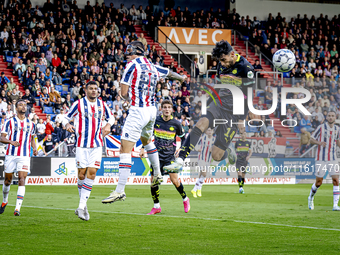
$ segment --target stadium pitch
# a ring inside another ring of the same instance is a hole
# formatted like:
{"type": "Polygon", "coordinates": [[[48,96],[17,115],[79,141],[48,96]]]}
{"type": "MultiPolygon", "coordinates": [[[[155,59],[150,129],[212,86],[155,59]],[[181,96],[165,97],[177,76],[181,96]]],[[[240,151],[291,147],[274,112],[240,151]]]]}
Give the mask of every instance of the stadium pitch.
{"type": "Polygon", "coordinates": [[[192,198],[190,191],[193,186],[184,186],[190,199],[191,207],[190,213],[184,214],[182,199],[173,186],[161,186],[160,202],[162,209],[162,214],[150,216],[146,215],[153,206],[149,186],[126,186],[127,199],[123,202],[117,202],[110,205],[102,205],[101,200],[110,190],[110,186],[94,186],[88,205],[91,218],[88,222],[81,221],[74,213],[79,201],[77,186],[27,186],[20,217],[13,216],[17,186],[12,186],[6,211],[0,217],[1,237],[0,242],[1,254],[168,254],[296,254],[335,253],[340,252],[339,242],[340,230],[339,218],[340,212],[332,212],[332,186],[324,184],[315,197],[315,211],[308,210],[307,199],[311,184],[300,184],[296,185],[245,185],[246,194],[238,194],[238,186],[203,186],[202,198],[192,198]]]}

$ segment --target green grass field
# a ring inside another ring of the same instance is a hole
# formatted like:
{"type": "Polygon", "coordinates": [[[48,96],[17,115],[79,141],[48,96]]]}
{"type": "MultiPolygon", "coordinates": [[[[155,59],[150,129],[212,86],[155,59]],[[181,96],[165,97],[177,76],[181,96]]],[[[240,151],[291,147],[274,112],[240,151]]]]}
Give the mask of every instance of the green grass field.
{"type": "Polygon", "coordinates": [[[106,205],[101,204],[101,200],[108,195],[112,186],[94,186],[88,205],[91,218],[88,222],[81,221],[73,214],[79,202],[77,186],[27,186],[20,217],[13,216],[17,186],[11,187],[8,205],[4,214],[0,215],[1,236],[0,240],[1,254],[260,254],[323,254],[340,252],[340,212],[332,212],[332,185],[323,185],[315,197],[315,211],[309,211],[307,207],[307,198],[311,185],[253,185],[245,186],[246,194],[238,194],[238,186],[203,186],[203,198],[192,198],[189,185],[185,187],[191,202],[191,210],[188,214],[184,213],[182,200],[173,186],[161,186],[161,199],[162,213],[154,216],[146,216],[153,206],[149,186],[126,186],[127,201],[106,205]]]}

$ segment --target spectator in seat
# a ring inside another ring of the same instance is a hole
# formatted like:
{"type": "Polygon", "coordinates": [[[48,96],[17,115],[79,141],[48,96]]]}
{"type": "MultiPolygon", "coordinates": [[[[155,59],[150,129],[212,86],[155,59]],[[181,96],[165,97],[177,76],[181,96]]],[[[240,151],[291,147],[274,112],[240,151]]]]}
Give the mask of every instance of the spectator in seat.
{"type": "Polygon", "coordinates": [[[57,146],[52,140],[52,134],[48,134],[50,135],[47,135],[47,139],[44,141],[43,146],[43,151],[45,156],[49,156],[50,157],[54,156],[53,153],[51,153],[48,155],[49,152],[53,150],[56,151],[56,146],[57,146]]]}
{"type": "Polygon", "coordinates": [[[15,87],[16,89],[16,83],[15,85],[14,80],[12,76],[10,79],[10,82],[7,83],[7,87],[8,91],[12,91],[15,87]]]}
{"type": "Polygon", "coordinates": [[[26,71],[26,67],[23,63],[23,61],[24,60],[20,59],[18,64],[16,65],[15,70],[17,72],[19,79],[19,81],[22,81],[23,77],[22,76],[25,71],[26,71]]]}
{"type": "Polygon", "coordinates": [[[45,131],[46,135],[51,135],[53,133],[54,129],[53,127],[54,123],[52,123],[51,118],[50,114],[49,116],[48,114],[46,121],[45,127],[46,127],[45,131]]]}
{"type": "Polygon", "coordinates": [[[38,140],[39,142],[44,139],[46,135],[45,133],[46,127],[44,123],[43,124],[43,119],[39,119],[39,123],[37,125],[37,134],[38,140]]]}
{"type": "Polygon", "coordinates": [[[6,77],[4,72],[1,72],[0,81],[0,85],[4,86],[3,85],[8,83],[11,81],[6,77]]]}
{"type": "Polygon", "coordinates": [[[117,118],[114,123],[115,124],[111,126],[111,131],[112,135],[121,135],[122,130],[119,124],[118,123],[117,118]]]}
{"type": "Polygon", "coordinates": [[[35,102],[35,99],[32,94],[31,94],[29,89],[26,89],[25,91],[25,95],[22,96],[22,99],[27,103],[27,107],[26,116],[28,116],[31,111],[31,109],[32,109],[35,102]]]}
{"type": "Polygon", "coordinates": [[[312,127],[312,125],[308,115],[305,115],[301,120],[300,125],[301,127],[306,129],[306,131],[310,132],[314,130],[312,127]]]}
{"type": "Polygon", "coordinates": [[[2,97],[0,97],[0,115],[5,112],[6,112],[7,107],[7,103],[4,101],[2,97]]]}
{"type": "Polygon", "coordinates": [[[127,116],[127,113],[125,112],[124,111],[121,117],[120,116],[118,123],[121,125],[119,126],[124,126],[127,116]]]}
{"type": "Polygon", "coordinates": [[[55,100],[57,101],[54,103],[54,109],[55,113],[60,114],[60,113],[63,108],[63,102],[61,101],[61,97],[59,97],[55,100]]]}
{"type": "Polygon", "coordinates": [[[311,135],[310,132],[308,132],[306,128],[302,127],[304,128],[301,128],[300,146],[300,154],[303,154],[307,149],[308,151],[308,149],[310,145],[310,139],[311,135]]]}
{"type": "Polygon", "coordinates": [[[51,92],[49,93],[50,101],[53,105],[54,104],[56,103],[58,98],[62,98],[61,97],[58,91],[55,90],[53,86],[51,88],[51,92]]]}
{"type": "Polygon", "coordinates": [[[40,100],[40,105],[42,108],[44,112],[44,107],[49,107],[53,104],[50,102],[50,98],[46,88],[44,88],[40,96],[39,102],[40,100]]]}
{"type": "Polygon", "coordinates": [[[18,101],[20,97],[18,92],[20,92],[15,89],[17,88],[14,88],[11,92],[10,96],[9,97],[9,103],[12,104],[13,104],[14,100],[16,102],[18,101]]]}

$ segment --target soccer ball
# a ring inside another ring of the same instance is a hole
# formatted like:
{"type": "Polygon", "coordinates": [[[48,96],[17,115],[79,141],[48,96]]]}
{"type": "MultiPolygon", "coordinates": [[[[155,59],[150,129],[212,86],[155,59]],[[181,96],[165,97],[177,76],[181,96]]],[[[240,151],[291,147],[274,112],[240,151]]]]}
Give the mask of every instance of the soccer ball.
{"type": "Polygon", "coordinates": [[[296,61],[295,57],[292,51],[291,51],[287,49],[282,49],[277,51],[276,51],[272,59],[274,65],[277,70],[281,72],[288,72],[294,68],[296,61]]]}

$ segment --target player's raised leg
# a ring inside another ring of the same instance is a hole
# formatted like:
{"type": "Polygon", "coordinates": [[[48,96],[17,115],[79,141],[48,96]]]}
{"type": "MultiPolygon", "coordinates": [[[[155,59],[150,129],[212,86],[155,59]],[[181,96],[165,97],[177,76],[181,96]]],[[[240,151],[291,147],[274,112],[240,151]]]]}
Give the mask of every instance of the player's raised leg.
{"type": "Polygon", "coordinates": [[[13,174],[11,173],[5,173],[5,180],[2,188],[3,192],[3,200],[0,209],[0,214],[4,213],[6,207],[8,203],[8,197],[12,180],[13,174]]]}
{"type": "Polygon", "coordinates": [[[208,129],[209,125],[209,119],[205,117],[202,117],[197,123],[187,137],[181,147],[181,152],[180,150],[179,155],[175,162],[169,165],[164,167],[165,170],[169,172],[178,172],[182,170],[184,161],[189,155],[192,150],[194,149],[198,142],[202,134],[208,129]]]}
{"type": "Polygon", "coordinates": [[[169,174],[171,181],[177,190],[178,192],[181,196],[183,200],[184,209],[185,213],[188,213],[190,210],[190,201],[188,197],[187,196],[182,183],[180,181],[177,173],[169,173],[169,174]]]}

